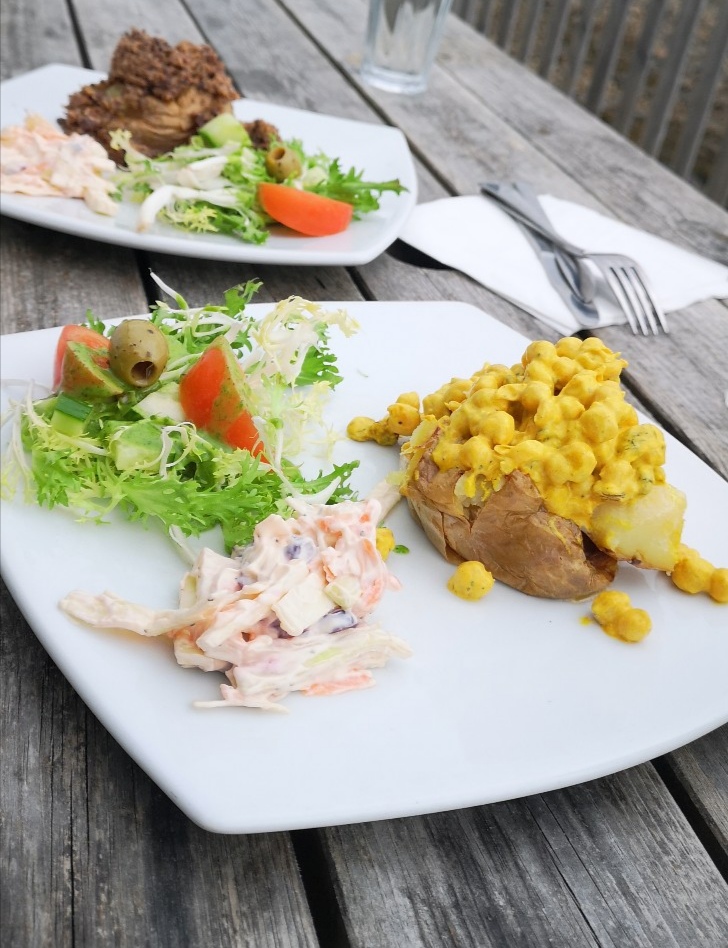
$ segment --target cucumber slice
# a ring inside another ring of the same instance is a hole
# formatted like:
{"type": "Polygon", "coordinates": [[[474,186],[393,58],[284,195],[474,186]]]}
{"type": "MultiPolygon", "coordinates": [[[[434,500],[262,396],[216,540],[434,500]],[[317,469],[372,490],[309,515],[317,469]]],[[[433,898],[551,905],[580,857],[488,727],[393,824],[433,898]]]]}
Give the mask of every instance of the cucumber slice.
{"type": "Polygon", "coordinates": [[[242,144],[250,144],[250,138],[242,123],[231,113],[222,113],[209,121],[199,129],[199,133],[208,144],[214,147],[220,147],[228,142],[234,142],[242,144]]]}
{"type": "Polygon", "coordinates": [[[80,436],[85,428],[86,420],[93,410],[90,406],[71,397],[62,392],[57,398],[51,421],[51,426],[60,433],[72,437],[80,436]]]}

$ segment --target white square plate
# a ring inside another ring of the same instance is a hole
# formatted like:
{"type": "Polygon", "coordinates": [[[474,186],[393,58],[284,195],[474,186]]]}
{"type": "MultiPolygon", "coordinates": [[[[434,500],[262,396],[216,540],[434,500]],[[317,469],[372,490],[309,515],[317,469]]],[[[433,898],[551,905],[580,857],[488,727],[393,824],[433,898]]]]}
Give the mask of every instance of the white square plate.
{"type": "MultiPolygon", "coordinates": [[[[533,599],[499,584],[479,603],[462,602],[445,589],[452,570],[428,544],[402,502],[389,519],[398,542],[411,550],[388,561],[404,588],[387,594],[377,612],[383,627],[407,641],[414,654],[375,672],[375,688],[328,698],[288,697],[289,715],[230,708],[194,709],[193,700],[218,697],[222,675],[177,667],[168,642],[89,630],[66,619],[56,603],[72,589],[111,591],[154,608],[174,607],[184,566],[164,536],[127,523],[80,524],[62,510],[43,510],[16,500],[1,504],[1,570],[11,591],[48,653],[108,730],[190,818],[212,832],[239,833],[283,830],[406,816],[504,800],[582,782],[646,761],[688,742],[728,721],[728,607],[678,591],[664,575],[622,566],[615,584],[651,615],[654,630],[640,645],[621,644],[584,619],[589,604],[533,599]]],[[[516,363],[529,341],[469,304],[451,302],[342,303],[362,326],[352,339],[331,338],[344,378],[331,405],[330,418],[341,429],[355,415],[381,416],[401,391],[432,392],[453,376],[467,377],[487,362],[516,363]]],[[[714,525],[728,521],[728,483],[667,434],[667,478],[689,496],[685,540],[718,565],[728,565],[727,533],[714,525]]],[[[9,335],[2,338],[1,376],[49,382],[58,329],[9,335]]],[[[363,494],[397,464],[397,449],[342,441],[336,459],[361,458],[354,484],[363,494]]],[[[258,317],[270,307],[255,303],[248,311],[258,317]]]]}
{"type": "MultiPolygon", "coordinates": [[[[135,231],[138,206],[124,201],[115,219],[94,213],[79,199],[28,196],[16,194],[0,194],[0,213],[54,230],[104,242],[150,251],[225,261],[295,265],[351,265],[367,263],[377,257],[396,239],[417,200],[417,179],[412,157],[402,131],[393,127],[350,120],[244,98],[232,103],[237,118],[247,121],[262,118],[276,126],[285,139],[300,139],[308,153],[322,152],[339,160],[343,171],[353,167],[364,172],[368,181],[386,181],[397,178],[408,190],[398,195],[386,191],[381,197],[379,210],[365,215],[340,234],[316,238],[297,236],[278,227],[263,245],[252,245],[228,236],[211,234],[195,235],[158,222],[145,234],[135,231]]],[[[105,79],[105,74],[67,65],[52,64],[0,83],[0,113],[3,127],[22,123],[27,113],[38,113],[52,122],[61,118],[70,95],[85,85],[105,79]]]]}

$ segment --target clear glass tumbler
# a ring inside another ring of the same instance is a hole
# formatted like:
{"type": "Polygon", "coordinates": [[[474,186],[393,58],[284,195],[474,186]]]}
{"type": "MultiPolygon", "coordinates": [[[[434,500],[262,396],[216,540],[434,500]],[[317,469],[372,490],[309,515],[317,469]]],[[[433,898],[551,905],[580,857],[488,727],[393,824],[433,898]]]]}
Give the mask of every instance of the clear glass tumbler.
{"type": "Polygon", "coordinates": [[[369,84],[395,93],[414,94],[422,92],[426,89],[430,70],[436,55],[452,0],[370,0],[368,24],[365,48],[360,75],[369,84]]]}

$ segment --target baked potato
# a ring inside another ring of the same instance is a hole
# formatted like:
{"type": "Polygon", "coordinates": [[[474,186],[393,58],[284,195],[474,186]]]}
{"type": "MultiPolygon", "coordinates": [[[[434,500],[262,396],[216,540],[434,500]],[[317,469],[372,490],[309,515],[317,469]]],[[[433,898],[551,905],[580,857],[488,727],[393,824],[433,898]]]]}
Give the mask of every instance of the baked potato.
{"type": "MultiPolygon", "coordinates": [[[[582,599],[599,592],[612,583],[620,560],[670,573],[680,558],[686,496],[666,482],[663,468],[665,449],[663,433],[653,425],[640,423],[635,411],[627,402],[618,378],[626,362],[600,340],[568,337],[555,344],[541,340],[528,346],[519,365],[488,364],[468,379],[454,379],[423,400],[422,409],[413,412],[412,392],[400,397],[381,421],[371,422],[367,437],[387,444],[387,434],[409,438],[401,447],[403,463],[401,491],[432,545],[450,562],[479,561],[500,581],[531,595],[556,599],[582,599]]],[[[348,434],[361,440],[367,436],[366,419],[353,419],[348,434]]]]}

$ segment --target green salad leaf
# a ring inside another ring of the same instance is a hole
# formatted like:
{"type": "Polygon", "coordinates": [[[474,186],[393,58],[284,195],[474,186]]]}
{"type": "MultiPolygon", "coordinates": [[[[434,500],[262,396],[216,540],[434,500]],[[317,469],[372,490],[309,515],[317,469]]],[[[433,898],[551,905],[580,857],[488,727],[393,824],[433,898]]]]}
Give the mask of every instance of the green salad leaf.
{"type": "MultiPolygon", "coordinates": [[[[324,449],[336,438],[324,422],[323,407],[341,376],[328,344],[330,327],[337,326],[348,336],[359,327],[344,311],[328,312],[317,304],[294,297],[276,304],[260,321],[246,315],[246,306],[261,285],[255,280],[229,289],[221,304],[193,308],[155,277],[159,286],[174,299],[175,307],[159,301],[149,316],[167,338],[171,358],[158,382],[143,390],[127,389],[120,398],[91,403],[82,433],[72,438],[52,425],[58,395],[34,401],[29,393],[15,407],[16,430],[3,459],[3,497],[12,496],[22,481],[26,498],[46,508],[65,507],[82,520],[103,523],[115,509],[127,519],[188,537],[221,527],[226,549],[249,543],[257,523],[272,513],[288,514],[287,496],[299,496],[321,504],[355,497],[349,482],[358,461],[335,466],[312,477],[304,476],[295,458],[316,440],[324,449]],[[226,445],[188,422],[144,415],[143,402],[156,391],[174,397],[178,381],[220,334],[227,338],[245,368],[247,409],[254,418],[265,447],[265,459],[226,445]]],[[[110,335],[114,330],[88,311],[84,325],[110,335]]]]}

